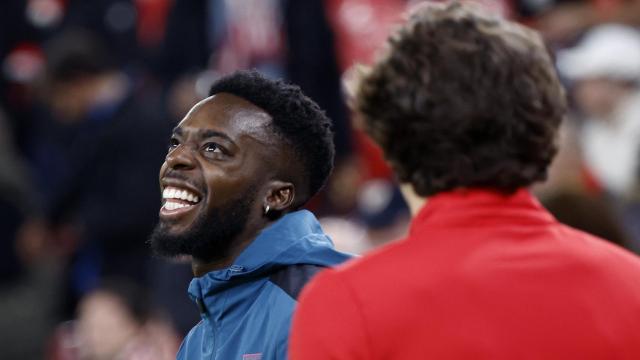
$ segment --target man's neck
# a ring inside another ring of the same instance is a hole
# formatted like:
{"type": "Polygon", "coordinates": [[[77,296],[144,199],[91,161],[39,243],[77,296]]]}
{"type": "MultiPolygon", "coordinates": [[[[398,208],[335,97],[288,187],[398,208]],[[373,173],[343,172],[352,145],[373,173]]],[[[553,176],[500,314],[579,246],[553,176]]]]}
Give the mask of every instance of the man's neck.
{"type": "Polygon", "coordinates": [[[405,183],[400,185],[400,189],[403,196],[409,207],[410,211],[412,217],[415,217],[420,210],[425,204],[427,201],[427,199],[416,194],[414,190],[412,184],[405,183]]]}
{"type": "Polygon", "coordinates": [[[209,272],[226,268],[230,266],[236,258],[228,258],[220,260],[212,261],[209,262],[193,258],[191,263],[192,271],[195,277],[201,277],[209,272]]]}
{"type": "Polygon", "coordinates": [[[209,260],[207,261],[193,257],[191,263],[192,267],[192,271],[195,277],[201,277],[209,272],[227,268],[233,264],[238,256],[256,239],[263,229],[267,227],[270,223],[261,219],[260,223],[254,224],[247,224],[245,230],[231,242],[231,246],[228,252],[228,256],[220,259],[209,260]]]}

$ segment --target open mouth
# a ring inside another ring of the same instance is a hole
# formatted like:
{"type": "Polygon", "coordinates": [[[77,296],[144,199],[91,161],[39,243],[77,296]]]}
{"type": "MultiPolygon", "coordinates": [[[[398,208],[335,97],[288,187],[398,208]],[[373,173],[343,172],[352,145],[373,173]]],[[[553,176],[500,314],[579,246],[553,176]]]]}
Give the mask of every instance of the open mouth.
{"type": "Polygon", "coordinates": [[[201,201],[200,196],[187,189],[171,186],[167,186],[163,191],[162,195],[163,203],[161,210],[162,214],[168,214],[181,213],[189,210],[201,201]]]}

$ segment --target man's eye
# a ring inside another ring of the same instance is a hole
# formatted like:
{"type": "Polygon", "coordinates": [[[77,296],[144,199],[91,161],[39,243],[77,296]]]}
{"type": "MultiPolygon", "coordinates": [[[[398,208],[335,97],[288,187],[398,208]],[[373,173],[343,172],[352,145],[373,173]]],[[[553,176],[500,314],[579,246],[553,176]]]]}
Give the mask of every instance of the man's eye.
{"type": "Polygon", "coordinates": [[[170,151],[174,149],[180,144],[178,140],[174,138],[171,138],[169,143],[168,150],[170,151]]]}
{"type": "Polygon", "coordinates": [[[208,143],[204,145],[204,151],[210,153],[222,153],[220,146],[215,143],[208,143]]]}

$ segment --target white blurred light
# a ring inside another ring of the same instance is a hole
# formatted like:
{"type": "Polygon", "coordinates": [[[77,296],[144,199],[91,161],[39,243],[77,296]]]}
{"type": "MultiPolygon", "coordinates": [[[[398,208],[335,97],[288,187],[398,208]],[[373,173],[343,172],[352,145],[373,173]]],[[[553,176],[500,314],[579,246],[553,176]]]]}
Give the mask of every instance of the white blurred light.
{"type": "Polygon", "coordinates": [[[40,73],[44,65],[43,57],[36,51],[28,49],[19,49],[12,52],[6,57],[3,66],[3,70],[7,78],[12,81],[19,83],[28,83],[34,80],[36,76],[40,73]]]}
{"type": "Polygon", "coordinates": [[[621,25],[608,24],[599,26],[589,31],[578,45],[572,48],[558,52],[557,61],[558,69],[563,76],[573,80],[603,77],[624,80],[640,80],[640,33],[634,28],[621,25]]]}
{"type": "Polygon", "coordinates": [[[384,210],[391,202],[393,195],[393,187],[387,180],[371,180],[364,184],[360,193],[358,201],[358,206],[363,213],[370,214],[375,214],[384,210]]]}
{"type": "Polygon", "coordinates": [[[195,89],[197,96],[201,99],[208,97],[209,91],[213,82],[219,78],[219,76],[217,72],[209,70],[206,70],[199,73],[196,79],[195,85],[195,89]]]}
{"type": "Polygon", "coordinates": [[[35,27],[42,28],[50,27],[58,23],[62,19],[63,11],[61,4],[55,0],[30,0],[26,8],[26,17],[35,27]]]}

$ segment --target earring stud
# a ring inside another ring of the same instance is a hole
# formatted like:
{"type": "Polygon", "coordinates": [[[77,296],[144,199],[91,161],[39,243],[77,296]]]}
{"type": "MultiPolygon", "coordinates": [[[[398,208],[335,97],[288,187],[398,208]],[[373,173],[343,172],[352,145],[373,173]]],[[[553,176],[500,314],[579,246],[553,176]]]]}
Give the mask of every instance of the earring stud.
{"type": "Polygon", "coordinates": [[[268,205],[265,207],[264,214],[267,215],[270,209],[270,206],[268,205]]]}

